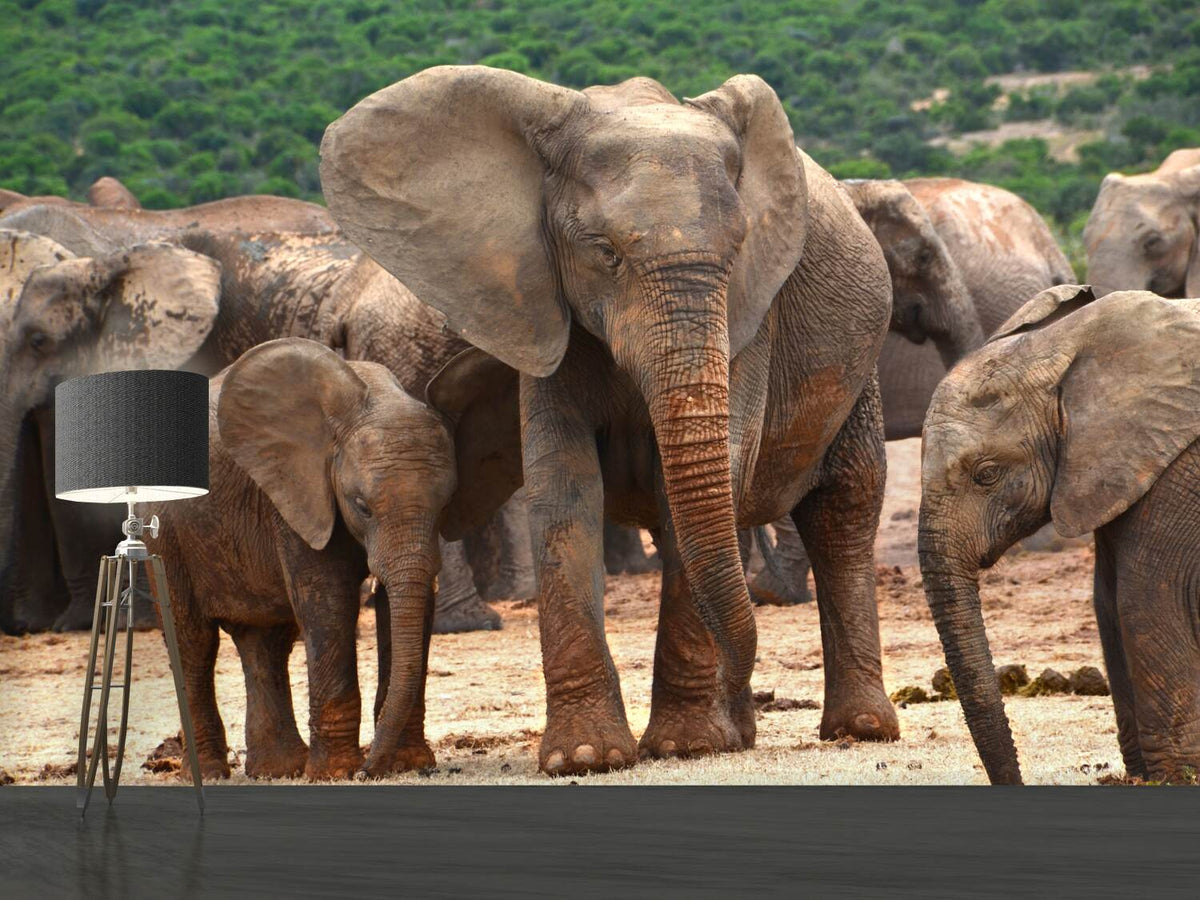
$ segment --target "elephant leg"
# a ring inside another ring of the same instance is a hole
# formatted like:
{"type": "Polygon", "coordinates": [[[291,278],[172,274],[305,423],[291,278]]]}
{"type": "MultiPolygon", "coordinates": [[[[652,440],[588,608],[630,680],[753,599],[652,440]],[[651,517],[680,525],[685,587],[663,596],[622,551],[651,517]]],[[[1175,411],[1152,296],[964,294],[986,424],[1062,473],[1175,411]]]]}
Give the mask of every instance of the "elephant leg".
{"type": "Polygon", "coordinates": [[[1195,561],[1181,563],[1174,573],[1164,574],[1159,560],[1152,560],[1146,552],[1123,546],[1125,560],[1118,558],[1116,601],[1123,650],[1132,685],[1139,746],[1147,776],[1153,780],[1183,783],[1196,780],[1200,771],[1200,649],[1195,641],[1196,613],[1194,597],[1195,561]]]}
{"type": "Polygon", "coordinates": [[[557,377],[537,379],[522,378],[523,452],[539,592],[539,622],[547,700],[547,722],[539,750],[539,767],[551,775],[603,771],[631,764],[637,760],[637,746],[626,719],[618,677],[606,640],[603,621],[603,487],[594,426],[585,420],[557,377]]]}
{"type": "Polygon", "coordinates": [[[1118,726],[1118,738],[1126,770],[1129,775],[1145,778],[1147,773],[1139,742],[1133,685],[1127,668],[1116,601],[1116,572],[1113,546],[1104,528],[1095,533],[1096,558],[1094,573],[1094,608],[1118,726]]]}
{"type": "Polygon", "coordinates": [[[288,659],[299,633],[294,623],[271,627],[238,626],[229,629],[242,662],[247,694],[245,727],[247,752],[245,762],[245,774],[250,777],[281,778],[295,777],[304,772],[309,750],[299,734],[294,713],[288,671],[288,659]]]}
{"type": "MultiPolygon", "coordinates": [[[[11,563],[0,576],[0,630],[12,634],[43,631],[51,627],[66,600],[67,590],[57,559],[57,547],[44,484],[45,477],[39,434],[33,417],[27,417],[20,430],[16,467],[1,500],[13,510],[14,518],[9,559],[11,563]]],[[[87,612],[87,628],[91,627],[95,586],[93,578],[87,612]]]]}
{"type": "Polygon", "coordinates": [[[485,630],[498,630],[503,626],[499,614],[485,603],[477,590],[467,558],[463,541],[449,542],[439,539],[442,566],[438,576],[433,629],[437,633],[449,633],[485,630]]]}
{"type": "Polygon", "coordinates": [[[647,556],[642,541],[639,529],[616,525],[606,520],[604,526],[604,554],[605,568],[608,575],[633,574],[644,574],[662,569],[661,560],[656,556],[647,556]]]}
{"type": "Polygon", "coordinates": [[[898,719],[882,683],[880,637],[875,595],[874,543],[881,510],[886,469],[881,412],[877,384],[872,378],[825,456],[823,478],[792,513],[796,526],[810,556],[815,579],[825,668],[825,702],[819,737],[827,741],[846,734],[861,740],[898,740],[898,719]]]}
{"type": "MultiPolygon", "coordinates": [[[[391,771],[400,772],[430,768],[436,764],[435,756],[424,735],[425,691],[428,668],[428,656],[434,618],[434,600],[431,592],[426,612],[422,664],[419,689],[409,718],[402,732],[391,771]]],[[[379,685],[374,708],[374,718],[377,723],[385,699],[390,678],[391,654],[391,644],[388,594],[381,582],[375,591],[377,620],[379,685]]]]}
{"type": "Polygon", "coordinates": [[[526,500],[522,489],[505,503],[491,520],[464,538],[468,561],[478,593],[487,601],[528,599],[534,597],[536,593],[526,500]]]}
{"type": "Polygon", "coordinates": [[[309,752],[304,775],[314,781],[351,777],[361,767],[363,759],[359,736],[361,720],[361,698],[358,681],[356,651],[356,634],[362,573],[352,564],[340,565],[337,558],[344,552],[343,548],[328,548],[320,554],[314,553],[294,532],[284,536],[281,556],[284,560],[290,598],[305,645],[309,690],[309,752]]]}
{"type": "MultiPolygon", "coordinates": [[[[215,666],[220,638],[217,623],[203,615],[198,608],[190,579],[180,566],[166,565],[166,569],[184,682],[202,776],[206,780],[229,778],[230,772],[226,734],[218,709],[215,690],[215,666]]],[[[171,559],[178,560],[178,554],[171,554],[171,559]]],[[[186,767],[181,773],[187,777],[186,767]]]]}
{"type": "MultiPolygon", "coordinates": [[[[776,538],[774,547],[764,546],[765,541],[759,540],[760,549],[764,558],[765,566],[750,583],[751,598],[756,605],[787,606],[810,602],[812,597],[808,589],[809,559],[803,543],[790,516],[786,516],[773,523],[776,538]]],[[[763,535],[761,528],[756,535],[763,535]]]]}
{"type": "Polygon", "coordinates": [[[639,745],[641,753],[657,757],[695,756],[753,748],[755,733],[754,710],[749,691],[731,701],[726,697],[719,678],[719,659],[712,636],[697,614],[672,530],[670,526],[654,531],[663,564],[660,614],[657,635],[650,721],[639,745]]]}
{"type": "MultiPolygon", "coordinates": [[[[51,506],[58,543],[58,555],[67,589],[68,603],[54,622],[54,630],[59,632],[87,630],[91,627],[93,597],[87,597],[89,590],[94,594],[99,558],[112,552],[121,535],[120,524],[124,517],[117,507],[99,507],[52,499],[51,506]]],[[[135,609],[135,626],[141,628],[157,625],[153,610],[143,603],[144,609],[135,609]]],[[[145,587],[143,573],[138,575],[145,587]]]]}

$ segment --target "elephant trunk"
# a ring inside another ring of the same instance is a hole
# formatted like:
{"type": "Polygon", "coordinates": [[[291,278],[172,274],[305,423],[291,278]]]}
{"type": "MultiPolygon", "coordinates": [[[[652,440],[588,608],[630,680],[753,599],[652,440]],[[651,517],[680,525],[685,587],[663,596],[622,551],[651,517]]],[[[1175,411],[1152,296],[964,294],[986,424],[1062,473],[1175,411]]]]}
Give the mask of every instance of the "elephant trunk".
{"type": "Polygon", "coordinates": [[[991,784],[1021,784],[1021,777],[1017,755],[994,668],[982,615],[978,585],[978,567],[962,562],[952,549],[953,543],[939,526],[931,526],[931,521],[943,521],[922,507],[919,535],[919,559],[927,598],[943,647],[945,657],[973,739],[991,784]]]}
{"type": "Polygon", "coordinates": [[[656,269],[645,276],[647,295],[635,320],[612,337],[615,356],[637,380],[646,401],[658,445],[667,504],[683,567],[698,614],[713,638],[721,657],[721,676],[729,696],[735,696],[749,686],[756,650],[756,628],[738,545],[732,487],[729,433],[730,415],[730,370],[726,299],[727,270],[718,265],[689,261],[656,269]]]}
{"type": "Polygon", "coordinates": [[[985,336],[979,315],[964,281],[951,260],[947,259],[943,265],[948,269],[940,280],[941,285],[942,301],[935,305],[936,313],[930,325],[930,332],[943,364],[949,370],[964,357],[984,344],[985,336]]]}
{"type": "Polygon", "coordinates": [[[18,562],[12,558],[16,539],[14,532],[19,492],[18,483],[17,461],[23,423],[23,417],[8,399],[0,398],[0,573],[5,573],[18,562]]]}
{"type": "Polygon", "coordinates": [[[428,619],[431,614],[433,581],[439,567],[436,521],[433,516],[422,516],[421,521],[401,526],[403,536],[381,542],[390,549],[382,564],[372,561],[371,570],[379,579],[387,597],[390,646],[387,690],[376,719],[375,734],[363,770],[370,777],[379,777],[389,772],[403,733],[423,689],[425,673],[428,619]]]}

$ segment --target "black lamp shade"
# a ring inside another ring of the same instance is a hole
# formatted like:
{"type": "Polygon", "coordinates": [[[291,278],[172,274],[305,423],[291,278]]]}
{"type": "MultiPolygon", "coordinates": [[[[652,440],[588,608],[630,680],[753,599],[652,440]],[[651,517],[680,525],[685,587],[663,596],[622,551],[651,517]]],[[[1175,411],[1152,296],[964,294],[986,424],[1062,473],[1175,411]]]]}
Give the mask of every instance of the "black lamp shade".
{"type": "Polygon", "coordinates": [[[55,392],[55,491],[59,498],[84,502],[121,503],[180,499],[202,495],[208,492],[209,380],[202,375],[179,371],[146,370],[113,372],[71,379],[58,385],[55,392]]]}

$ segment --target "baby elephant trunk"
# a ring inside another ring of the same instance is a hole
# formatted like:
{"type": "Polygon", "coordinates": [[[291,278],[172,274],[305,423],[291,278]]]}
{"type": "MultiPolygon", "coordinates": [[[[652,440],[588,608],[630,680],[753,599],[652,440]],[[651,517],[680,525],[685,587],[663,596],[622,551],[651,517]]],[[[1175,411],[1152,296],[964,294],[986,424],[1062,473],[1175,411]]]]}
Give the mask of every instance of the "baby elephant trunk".
{"type": "MultiPolygon", "coordinates": [[[[432,516],[426,516],[399,529],[403,535],[384,542],[388,551],[380,561],[372,560],[372,572],[379,578],[388,607],[386,622],[390,646],[390,663],[386,672],[387,689],[376,719],[375,735],[363,770],[369,777],[381,777],[391,771],[396,752],[410,718],[419,703],[424,686],[427,647],[431,622],[433,582],[440,565],[437,544],[436,522],[432,516]]],[[[381,679],[385,677],[381,660],[381,679]]]]}
{"type": "Polygon", "coordinates": [[[994,784],[1021,784],[1021,778],[1017,756],[994,668],[982,614],[978,586],[978,567],[959,562],[960,556],[939,523],[945,520],[929,512],[923,503],[919,533],[919,553],[922,576],[928,601],[942,644],[947,664],[971,734],[990,781],[994,784]]]}

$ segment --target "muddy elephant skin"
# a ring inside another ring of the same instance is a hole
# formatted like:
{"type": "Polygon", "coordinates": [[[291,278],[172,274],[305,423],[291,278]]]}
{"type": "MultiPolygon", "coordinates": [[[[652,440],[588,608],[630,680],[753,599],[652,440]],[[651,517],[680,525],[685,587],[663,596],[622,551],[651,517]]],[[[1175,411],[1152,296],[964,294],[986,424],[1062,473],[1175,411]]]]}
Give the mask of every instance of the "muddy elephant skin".
{"type": "Polygon", "coordinates": [[[373,776],[432,765],[434,759],[423,734],[425,668],[433,613],[433,581],[439,566],[438,533],[474,525],[503,502],[502,493],[476,485],[480,464],[463,456],[477,453],[493,482],[501,460],[506,460],[510,491],[520,482],[517,374],[477,351],[468,351],[432,380],[429,407],[404,392],[384,366],[343,360],[325,346],[297,338],[261,344],[211,381],[210,495],[162,510],[168,526],[152,548],[164,556],[176,614],[182,660],[203,773],[207,778],[229,776],[228,749],[213,689],[219,628],[231,634],[242,660],[247,692],[245,774],[256,777],[341,778],[362,770],[373,776]],[[365,763],[359,747],[360,707],[355,645],[360,585],[368,573],[375,577],[380,679],[375,704],[376,735],[365,763]],[[287,659],[298,636],[304,640],[309,676],[310,744],[306,747],[296,728],[287,671],[287,659]]]}
{"type": "Polygon", "coordinates": [[[756,76],[738,76],[706,95],[681,103],[650,78],[579,92],[488,67],[440,67],[420,73],[366,98],[328,128],[322,147],[322,183],[331,210],[350,238],[446,317],[460,335],[521,371],[522,440],[538,585],[547,714],[538,765],[551,775],[620,768],[648,756],[695,755],[752,747],[755,729],[749,684],[756,648],[754,616],[742,568],[736,529],[794,513],[816,570],[827,680],[821,736],[896,737],[896,715],[882,689],[872,558],[885,468],[875,363],[890,318],[889,274],[877,244],[839,185],[797,148],[775,92],[756,76]],[[603,519],[654,530],[664,566],[650,724],[638,743],[630,731],[603,628],[603,519]]]}
{"type": "Polygon", "coordinates": [[[1200,657],[1196,637],[1200,613],[1200,506],[1195,489],[1200,472],[1200,370],[1193,364],[1200,341],[1200,300],[1168,300],[1146,292],[1114,292],[1097,301],[1088,287],[1063,286],[1039,294],[1004,324],[985,346],[954,369],[936,390],[924,430],[919,544],[922,578],[953,681],[985,770],[993,783],[1020,783],[1018,759],[992,663],[979,600],[978,575],[1016,541],[1051,521],[1067,537],[1096,533],[1095,606],[1125,764],[1129,774],[1159,780],[1188,780],[1200,766],[1200,657]]]}
{"type": "Polygon", "coordinates": [[[1114,172],[1104,179],[1083,234],[1088,261],[1088,277],[1099,296],[1118,290],[1148,290],[1165,297],[1200,297],[1200,149],[1183,149],[1172,152],[1155,172],[1126,176],[1114,172]]]}

